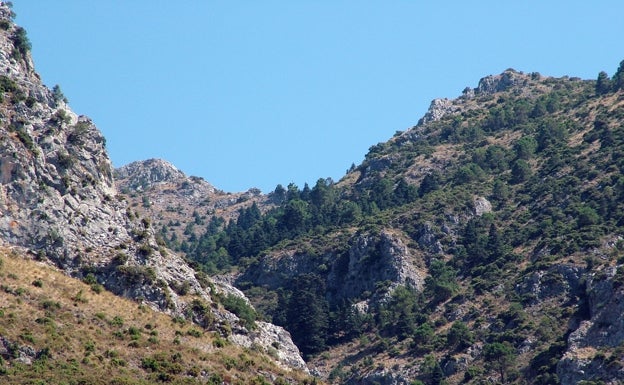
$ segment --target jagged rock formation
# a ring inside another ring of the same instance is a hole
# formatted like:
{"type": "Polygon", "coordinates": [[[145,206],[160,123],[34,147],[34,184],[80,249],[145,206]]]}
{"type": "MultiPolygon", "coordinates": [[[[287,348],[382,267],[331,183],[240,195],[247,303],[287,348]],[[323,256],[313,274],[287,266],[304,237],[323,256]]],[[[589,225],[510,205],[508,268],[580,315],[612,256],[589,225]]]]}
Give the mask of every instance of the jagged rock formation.
{"type": "MultiPolygon", "coordinates": [[[[130,221],[125,212],[125,205],[116,201],[110,161],[105,150],[105,139],[88,118],[74,114],[63,100],[43,85],[34,71],[34,67],[29,54],[17,56],[13,53],[18,49],[12,39],[19,27],[12,25],[6,30],[0,31],[0,70],[3,74],[3,102],[0,109],[3,116],[2,133],[0,141],[0,210],[3,214],[0,235],[10,244],[28,247],[69,270],[78,268],[83,262],[89,261],[91,254],[106,255],[110,261],[113,248],[131,239],[129,231],[139,225],[130,221]]],[[[6,21],[8,9],[2,6],[0,16],[6,21]]],[[[107,258],[103,257],[97,263],[107,263],[107,258]]]]}
{"type": "Polygon", "coordinates": [[[529,76],[521,72],[516,71],[512,69],[508,69],[502,73],[497,75],[490,75],[480,79],[477,88],[471,88],[467,87],[464,91],[462,96],[453,100],[446,98],[434,99],[431,103],[429,109],[419,121],[418,126],[438,121],[447,116],[454,115],[466,110],[469,101],[474,101],[475,97],[480,97],[505,91],[513,87],[519,92],[531,92],[529,85],[535,85],[535,81],[541,79],[540,75],[536,73],[529,76]]]}
{"type": "MultiPolygon", "coordinates": [[[[492,94],[505,91],[512,87],[520,88],[519,87],[527,84],[527,78],[524,74],[509,68],[501,74],[487,76],[479,80],[477,88],[473,90],[475,95],[483,95],[492,94]]],[[[540,76],[536,74],[533,79],[540,76]]]]}
{"type": "MultiPolygon", "coordinates": [[[[115,177],[118,183],[123,180],[129,180],[128,184],[124,186],[125,188],[138,191],[147,189],[162,183],[180,183],[189,182],[185,174],[170,163],[161,159],[149,159],[149,160],[133,162],[115,170],[115,177]]],[[[194,187],[198,195],[207,195],[215,192],[214,187],[200,179],[196,179],[198,185],[194,187]]]]}
{"type": "Polygon", "coordinates": [[[432,101],[428,110],[423,117],[419,122],[421,124],[426,124],[426,123],[440,120],[443,117],[454,112],[457,109],[453,108],[451,100],[444,98],[442,99],[435,99],[432,101]]]}
{"type": "MultiPolygon", "coordinates": [[[[34,69],[24,31],[12,23],[10,8],[3,4],[0,8],[0,112],[2,119],[0,126],[0,240],[6,244],[27,249],[38,259],[50,261],[71,275],[82,277],[91,274],[104,286],[115,293],[140,300],[158,309],[177,314],[188,314],[194,312],[191,302],[196,299],[207,304],[217,326],[233,324],[234,339],[248,345],[255,343],[268,349],[275,337],[279,342],[279,355],[282,361],[294,367],[305,369],[305,365],[285,330],[260,322],[254,332],[237,325],[238,318],[215,303],[214,294],[228,289],[216,286],[204,277],[200,283],[195,272],[178,256],[157,242],[150,219],[137,217],[123,197],[119,196],[113,178],[113,169],[105,148],[105,139],[90,119],[72,112],[58,88],[53,91],[44,86],[34,69]]],[[[183,175],[167,165],[149,168],[153,173],[146,176],[145,183],[154,183],[172,179],[181,180],[183,175]]],[[[195,197],[215,190],[205,182],[195,180],[195,197]]]]}

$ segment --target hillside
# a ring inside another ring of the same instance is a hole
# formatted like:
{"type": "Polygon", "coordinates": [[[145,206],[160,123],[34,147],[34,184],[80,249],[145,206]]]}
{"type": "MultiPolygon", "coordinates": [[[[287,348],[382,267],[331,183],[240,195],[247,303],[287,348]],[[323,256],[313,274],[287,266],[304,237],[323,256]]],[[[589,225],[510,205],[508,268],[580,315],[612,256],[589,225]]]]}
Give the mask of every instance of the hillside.
{"type": "Polygon", "coordinates": [[[246,384],[291,383],[310,384],[314,381],[301,373],[279,367],[260,350],[244,349],[230,343],[216,332],[208,331],[180,317],[174,318],[153,310],[143,304],[116,296],[93,283],[76,280],[47,265],[24,258],[17,250],[1,249],[0,254],[0,378],[2,383],[19,384],[47,383],[54,384],[148,384],[159,383],[184,384],[215,384],[230,383],[246,384]]]}
{"type": "MultiPolygon", "coordinates": [[[[186,256],[199,271],[227,273],[248,296],[263,318],[288,328],[312,369],[331,382],[352,384],[479,383],[483,382],[565,384],[617,383],[624,379],[621,358],[624,333],[621,282],[622,227],[624,223],[621,152],[624,139],[624,65],[611,78],[601,72],[598,81],[567,77],[555,78],[512,70],[483,78],[475,88],[466,88],[459,98],[434,100],[428,112],[415,127],[371,148],[362,164],[352,169],[340,182],[320,179],[312,186],[279,186],[267,197],[273,204],[265,207],[261,200],[239,210],[236,216],[202,218],[203,224],[184,237],[186,256]]],[[[158,225],[164,235],[172,231],[163,220],[158,225]]]]}
{"type": "MultiPolygon", "coordinates": [[[[13,13],[8,2],[0,2],[0,139],[0,247],[18,250],[21,257],[55,266],[69,276],[88,282],[99,291],[106,290],[116,295],[137,301],[150,308],[196,325],[203,331],[217,334],[240,351],[252,347],[277,365],[307,372],[307,368],[289,334],[283,328],[256,319],[255,312],[241,292],[223,280],[213,280],[205,274],[193,270],[181,256],[166,247],[164,241],[158,238],[149,218],[135,211],[118,191],[103,135],[88,117],[74,114],[59,86],[46,87],[37,73],[30,53],[31,45],[25,30],[13,23],[13,13]]],[[[21,271],[8,271],[9,275],[20,276],[21,271]]],[[[11,359],[8,368],[14,368],[15,361],[11,359]]],[[[8,286],[7,295],[14,291],[8,286]]]]}

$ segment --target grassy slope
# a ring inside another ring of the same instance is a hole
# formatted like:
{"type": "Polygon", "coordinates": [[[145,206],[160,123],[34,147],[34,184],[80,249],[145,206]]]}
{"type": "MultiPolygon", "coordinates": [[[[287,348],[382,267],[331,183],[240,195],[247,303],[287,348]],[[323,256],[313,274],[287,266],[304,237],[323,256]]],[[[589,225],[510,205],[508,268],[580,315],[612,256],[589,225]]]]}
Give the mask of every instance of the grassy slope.
{"type": "Polygon", "coordinates": [[[171,383],[219,383],[223,381],[242,384],[259,383],[308,383],[306,375],[277,367],[269,358],[251,350],[231,345],[212,332],[205,331],[194,325],[177,320],[134,302],[116,296],[106,291],[96,293],[89,285],[66,276],[49,266],[23,258],[15,252],[0,249],[0,336],[8,347],[4,352],[0,341],[0,382],[15,384],[47,383],[64,384],[149,384],[159,381],[171,383]]]}

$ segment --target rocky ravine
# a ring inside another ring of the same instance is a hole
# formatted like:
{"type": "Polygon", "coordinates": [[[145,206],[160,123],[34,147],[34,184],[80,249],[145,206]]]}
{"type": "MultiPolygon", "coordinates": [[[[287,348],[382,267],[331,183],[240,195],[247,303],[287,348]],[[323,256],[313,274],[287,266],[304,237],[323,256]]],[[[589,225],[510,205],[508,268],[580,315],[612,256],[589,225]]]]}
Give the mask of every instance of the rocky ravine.
{"type": "MultiPolygon", "coordinates": [[[[3,122],[0,126],[0,242],[30,251],[35,258],[50,261],[73,276],[82,277],[91,274],[108,289],[118,294],[141,300],[153,307],[176,314],[198,313],[192,303],[203,302],[214,315],[211,327],[233,330],[230,339],[248,347],[255,343],[268,349],[274,341],[279,343],[278,355],[281,361],[293,367],[305,369],[305,365],[287,332],[273,325],[259,322],[256,330],[250,331],[239,325],[237,317],[213,301],[213,292],[238,292],[233,289],[212,283],[204,276],[200,282],[191,268],[179,257],[156,242],[150,220],[137,217],[126,201],[119,195],[113,178],[113,169],[105,148],[105,139],[89,118],[76,115],[69,107],[61,94],[45,87],[35,71],[24,31],[12,23],[11,10],[5,5],[0,5],[0,19],[5,27],[0,30],[0,81],[2,88],[0,107],[3,122]]],[[[198,314],[193,318],[202,319],[198,314]]]]}

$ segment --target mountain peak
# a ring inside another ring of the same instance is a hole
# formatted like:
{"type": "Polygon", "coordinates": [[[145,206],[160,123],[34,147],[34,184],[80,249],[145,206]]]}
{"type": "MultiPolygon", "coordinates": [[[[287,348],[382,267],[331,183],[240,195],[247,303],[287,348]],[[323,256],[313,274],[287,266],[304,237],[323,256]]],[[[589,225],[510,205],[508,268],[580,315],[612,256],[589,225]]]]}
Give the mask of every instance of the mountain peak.
{"type": "Polygon", "coordinates": [[[139,190],[144,189],[158,183],[174,183],[187,178],[186,175],[172,164],[164,160],[152,158],[147,160],[133,162],[119,168],[114,172],[117,179],[130,179],[132,182],[128,187],[139,190]]]}
{"type": "Polygon", "coordinates": [[[522,72],[512,69],[508,69],[497,75],[491,75],[481,78],[476,89],[474,89],[474,93],[480,95],[491,94],[504,91],[514,86],[521,85],[526,85],[532,77],[522,72]]]}
{"type": "MultiPolygon", "coordinates": [[[[555,78],[543,76],[536,72],[527,73],[510,68],[499,74],[486,76],[480,79],[476,88],[467,87],[463,90],[462,95],[454,99],[444,98],[437,98],[432,101],[428,110],[422,118],[418,121],[418,126],[431,122],[435,122],[447,116],[464,112],[475,108],[478,103],[480,98],[486,98],[500,93],[511,92],[517,97],[535,98],[547,92],[550,92],[556,83],[555,78]]],[[[577,78],[571,78],[568,80],[581,80],[577,78]]]]}

